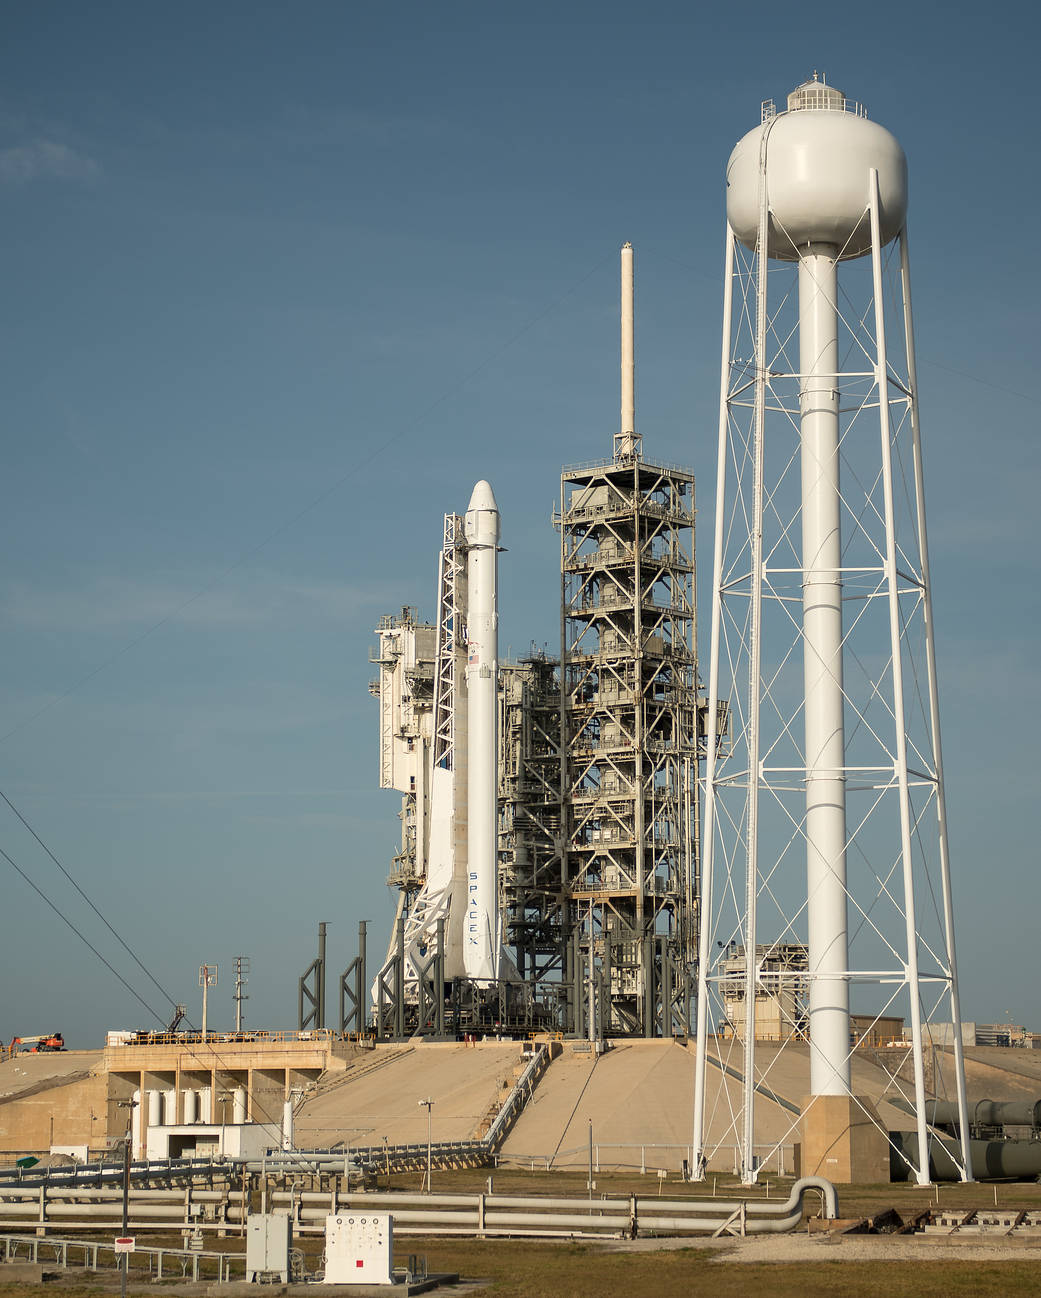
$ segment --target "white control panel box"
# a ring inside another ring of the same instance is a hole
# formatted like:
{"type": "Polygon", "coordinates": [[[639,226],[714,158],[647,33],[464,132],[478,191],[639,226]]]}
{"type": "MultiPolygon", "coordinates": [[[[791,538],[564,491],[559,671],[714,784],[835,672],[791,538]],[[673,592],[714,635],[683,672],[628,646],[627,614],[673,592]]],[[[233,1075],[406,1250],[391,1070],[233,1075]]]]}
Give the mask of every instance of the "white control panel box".
{"type": "Polygon", "coordinates": [[[389,1214],[350,1211],[326,1216],[326,1254],[324,1282],[330,1284],[393,1284],[393,1217],[389,1214]]]}
{"type": "Polygon", "coordinates": [[[292,1224],[287,1213],[250,1214],[247,1219],[246,1242],[246,1279],[251,1282],[275,1275],[284,1283],[288,1283],[290,1272],[290,1252],[292,1245],[292,1224]]]}

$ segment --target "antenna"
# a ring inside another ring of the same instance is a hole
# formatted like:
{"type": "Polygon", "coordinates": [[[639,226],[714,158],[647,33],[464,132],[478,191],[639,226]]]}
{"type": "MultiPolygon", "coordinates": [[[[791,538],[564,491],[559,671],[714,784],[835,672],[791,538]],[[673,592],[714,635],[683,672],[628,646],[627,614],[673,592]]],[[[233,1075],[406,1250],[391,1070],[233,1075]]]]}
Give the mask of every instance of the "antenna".
{"type": "Polygon", "coordinates": [[[243,990],[251,970],[250,956],[238,955],[234,957],[235,969],[235,990],[234,999],[236,1007],[235,1020],[235,1027],[236,1033],[240,1033],[242,1029],[242,1002],[250,997],[243,990]]]}

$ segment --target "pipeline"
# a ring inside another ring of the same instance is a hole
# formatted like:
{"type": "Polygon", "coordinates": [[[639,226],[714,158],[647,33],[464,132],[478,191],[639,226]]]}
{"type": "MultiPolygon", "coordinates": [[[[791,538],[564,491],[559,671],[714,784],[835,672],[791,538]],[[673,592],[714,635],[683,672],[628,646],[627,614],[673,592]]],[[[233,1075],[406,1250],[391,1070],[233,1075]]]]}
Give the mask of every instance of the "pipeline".
{"type": "MultiPolygon", "coordinates": [[[[738,1220],[744,1233],[779,1233],[793,1230],[803,1218],[807,1191],[817,1191],[822,1197],[822,1215],[829,1220],[838,1217],[838,1199],[834,1184],[821,1177],[806,1177],[794,1183],[788,1199],[783,1201],[632,1198],[595,1200],[485,1195],[413,1195],[391,1192],[341,1196],[337,1201],[359,1209],[391,1210],[397,1228],[436,1226],[468,1227],[484,1234],[511,1233],[511,1228],[545,1226],[556,1232],[578,1229],[635,1233],[640,1229],[656,1231],[713,1233],[738,1220]]],[[[300,1220],[323,1220],[329,1209],[329,1196],[311,1192],[296,1195],[300,1220]]],[[[290,1203],[293,1195],[279,1191],[271,1197],[274,1202],[290,1203]]]]}
{"type": "MultiPolygon", "coordinates": [[[[1034,1101],[1003,1101],[983,1099],[967,1109],[970,1127],[995,1126],[1025,1126],[1036,1130],[1041,1129],[1041,1099],[1034,1101]]],[[[958,1127],[960,1121],[957,1102],[945,1100],[928,1100],[925,1105],[926,1123],[933,1126],[958,1127]]],[[[916,1111],[912,1103],[903,1099],[893,1099],[894,1105],[913,1116],[916,1111]]]]}
{"type": "MultiPolygon", "coordinates": [[[[322,1233],[328,1212],[347,1209],[392,1210],[396,1226],[406,1233],[441,1231],[484,1235],[524,1233],[541,1235],[615,1233],[636,1236],[640,1230],[708,1234],[732,1229],[741,1233],[778,1233],[794,1229],[802,1219],[806,1192],[815,1191],[821,1194],[823,1215],[831,1220],[839,1215],[836,1188],[823,1178],[810,1177],[796,1182],[787,1201],[620,1198],[594,1200],[484,1195],[412,1195],[401,1193],[332,1194],[275,1192],[271,1201],[288,1207],[302,1233],[322,1233]]],[[[0,1202],[0,1226],[32,1222],[42,1227],[60,1221],[62,1229],[96,1227],[99,1221],[116,1222],[121,1218],[122,1200],[106,1190],[59,1190],[46,1195],[22,1188],[8,1190],[0,1202]]],[[[193,1194],[159,1190],[132,1192],[129,1217],[132,1228],[177,1222],[210,1230],[243,1225],[248,1211],[234,1196],[206,1190],[193,1194]],[[208,1220],[200,1221],[189,1213],[191,1204],[204,1208],[208,1220]]]]}
{"type": "MultiPolygon", "coordinates": [[[[969,1140],[973,1174],[976,1180],[1034,1180],[1041,1176],[1041,1140],[1007,1140],[1001,1141],[969,1140]]],[[[960,1146],[953,1138],[934,1136],[930,1139],[930,1180],[935,1181],[960,1181],[962,1176],[958,1161],[960,1157],[960,1146]]],[[[917,1134],[913,1132],[890,1132],[890,1180],[895,1181],[908,1180],[909,1168],[918,1160],[917,1134]]]]}

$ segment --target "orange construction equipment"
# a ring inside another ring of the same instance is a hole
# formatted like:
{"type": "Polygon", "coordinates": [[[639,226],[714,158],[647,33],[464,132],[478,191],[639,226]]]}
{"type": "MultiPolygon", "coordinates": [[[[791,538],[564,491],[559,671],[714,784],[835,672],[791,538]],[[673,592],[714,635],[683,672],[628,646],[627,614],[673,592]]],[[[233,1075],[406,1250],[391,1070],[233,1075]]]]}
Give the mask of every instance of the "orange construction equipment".
{"type": "Polygon", "coordinates": [[[8,1053],[13,1056],[18,1053],[19,1049],[26,1050],[30,1053],[60,1051],[65,1049],[63,1037],[60,1031],[52,1034],[12,1038],[8,1053]]]}

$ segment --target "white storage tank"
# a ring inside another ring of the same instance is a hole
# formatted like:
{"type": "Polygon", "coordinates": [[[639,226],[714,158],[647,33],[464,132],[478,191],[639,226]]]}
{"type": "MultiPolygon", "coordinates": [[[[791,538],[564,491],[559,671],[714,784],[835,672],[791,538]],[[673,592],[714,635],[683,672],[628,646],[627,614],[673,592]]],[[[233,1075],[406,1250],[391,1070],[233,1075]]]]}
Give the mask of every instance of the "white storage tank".
{"type": "Polygon", "coordinates": [[[239,1087],[234,1089],[233,1098],[233,1122],[236,1124],[244,1124],[247,1120],[247,1093],[245,1088],[239,1087]]]}
{"type": "Polygon", "coordinates": [[[199,1092],[199,1098],[198,1119],[201,1123],[209,1124],[213,1123],[212,1106],[212,1088],[208,1087],[202,1087],[199,1092]]]}
{"type": "Polygon", "coordinates": [[[147,1094],[147,1126],[162,1126],[162,1095],[158,1089],[148,1089],[147,1094]]]}
{"type": "Polygon", "coordinates": [[[164,1103],[163,1108],[164,1115],[163,1120],[163,1124],[167,1126],[177,1125],[177,1093],[176,1089],[168,1089],[163,1094],[164,1103]]]}
{"type": "Polygon", "coordinates": [[[198,1094],[195,1090],[189,1089],[184,1091],[183,1124],[193,1124],[197,1122],[198,1102],[198,1094]]]}

